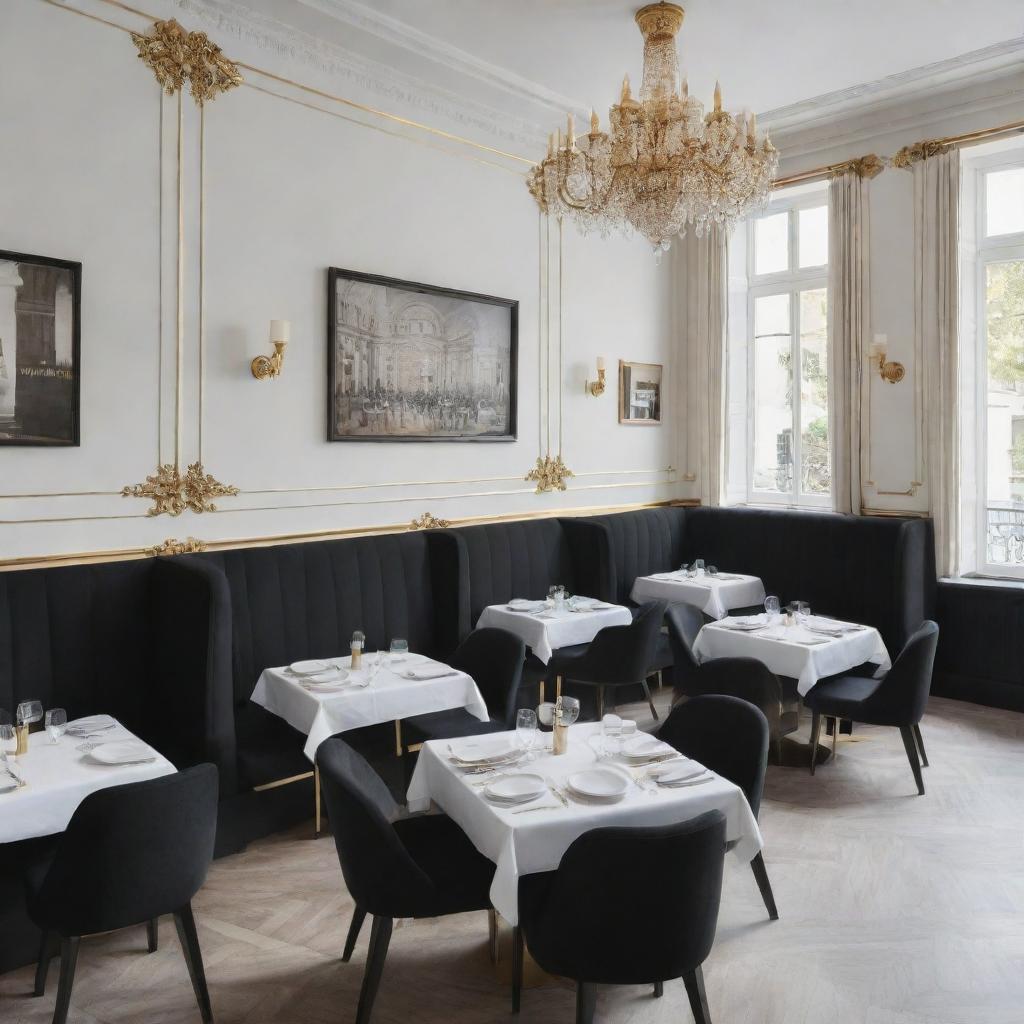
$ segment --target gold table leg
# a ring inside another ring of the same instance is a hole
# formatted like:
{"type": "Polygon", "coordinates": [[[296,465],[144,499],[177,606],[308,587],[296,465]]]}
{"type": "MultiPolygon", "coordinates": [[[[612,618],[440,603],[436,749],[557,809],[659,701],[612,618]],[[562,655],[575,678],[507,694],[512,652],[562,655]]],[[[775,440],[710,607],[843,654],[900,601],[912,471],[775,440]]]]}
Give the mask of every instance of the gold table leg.
{"type": "Polygon", "coordinates": [[[397,757],[403,757],[403,752],[402,739],[401,724],[401,720],[395,720],[394,724],[395,728],[395,751],[397,757]]]}
{"type": "Polygon", "coordinates": [[[315,813],[315,838],[319,838],[321,834],[321,793],[320,776],[318,766],[314,765],[314,791],[315,813]]]}

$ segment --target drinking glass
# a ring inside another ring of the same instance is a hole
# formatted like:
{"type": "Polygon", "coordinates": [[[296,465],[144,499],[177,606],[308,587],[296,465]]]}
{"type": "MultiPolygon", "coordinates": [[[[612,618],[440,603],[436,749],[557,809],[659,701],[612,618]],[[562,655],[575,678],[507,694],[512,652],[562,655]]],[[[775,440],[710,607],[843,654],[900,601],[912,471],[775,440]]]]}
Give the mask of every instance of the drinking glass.
{"type": "Polygon", "coordinates": [[[795,614],[798,622],[803,625],[806,625],[811,615],[811,609],[809,603],[802,601],[797,601],[796,606],[795,614]]]}
{"type": "Polygon", "coordinates": [[[64,709],[56,708],[46,711],[45,718],[45,726],[53,744],[57,744],[64,733],[67,725],[67,714],[64,709]]]}
{"type": "Polygon", "coordinates": [[[400,638],[394,638],[391,642],[389,663],[396,664],[406,659],[409,652],[409,646],[407,640],[400,638]]]}
{"type": "Polygon", "coordinates": [[[623,720],[616,715],[605,715],[602,720],[602,752],[605,757],[613,757],[620,753],[622,748],[622,740],[623,720]]]}
{"type": "Polygon", "coordinates": [[[719,572],[718,567],[711,565],[706,567],[706,574],[710,577],[717,577],[719,572]]]}
{"type": "Polygon", "coordinates": [[[531,709],[521,709],[517,712],[516,727],[517,738],[521,747],[526,753],[527,761],[532,761],[534,757],[532,750],[536,740],[538,731],[538,722],[537,713],[531,709]]]}
{"type": "Polygon", "coordinates": [[[768,618],[769,622],[773,622],[777,620],[780,613],[780,599],[776,596],[770,595],[765,598],[764,605],[768,618]]]}
{"type": "Polygon", "coordinates": [[[580,708],[580,703],[578,699],[573,697],[562,696],[560,699],[562,710],[562,716],[561,720],[563,725],[570,725],[576,722],[579,716],[580,708]]]}
{"type": "Polygon", "coordinates": [[[564,586],[560,585],[555,585],[549,588],[548,599],[556,610],[561,610],[564,606],[566,594],[564,586]]]}
{"type": "Polygon", "coordinates": [[[25,725],[34,723],[40,720],[43,716],[43,707],[41,701],[35,700],[29,700],[21,703],[17,706],[16,713],[17,725],[25,725]]]}
{"type": "Polygon", "coordinates": [[[697,576],[703,576],[705,572],[705,563],[704,559],[697,558],[694,563],[694,569],[697,576]]]}
{"type": "Polygon", "coordinates": [[[380,651],[364,653],[364,662],[367,670],[368,684],[372,683],[382,668],[384,660],[384,653],[380,651]]]}
{"type": "Polygon", "coordinates": [[[0,761],[5,761],[9,758],[14,757],[17,749],[17,740],[13,725],[8,722],[6,723],[0,723],[0,761]]]}

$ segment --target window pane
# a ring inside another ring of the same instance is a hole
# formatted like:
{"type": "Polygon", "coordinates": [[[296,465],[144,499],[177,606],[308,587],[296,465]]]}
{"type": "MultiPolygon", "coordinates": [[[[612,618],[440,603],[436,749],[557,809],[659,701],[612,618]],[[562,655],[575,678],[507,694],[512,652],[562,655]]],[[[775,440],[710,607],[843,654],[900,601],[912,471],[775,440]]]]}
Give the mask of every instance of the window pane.
{"type": "Polygon", "coordinates": [[[789,294],[756,298],[754,311],[755,329],[753,361],[754,415],[753,438],[752,485],[755,490],[788,493],[792,490],[793,461],[792,414],[792,358],[790,328],[789,294]]]}
{"type": "Polygon", "coordinates": [[[987,562],[1024,567],[1024,259],[990,264],[986,268],[986,336],[988,366],[986,452],[987,474],[987,562]]]}
{"type": "Polygon", "coordinates": [[[799,210],[798,233],[799,253],[799,268],[825,266],[828,261],[828,211],[827,206],[799,210]]]}
{"type": "Polygon", "coordinates": [[[986,236],[992,236],[1020,232],[1024,232],[1024,167],[986,173],[986,236]]]}
{"type": "Polygon", "coordinates": [[[755,274],[759,275],[784,271],[789,268],[788,243],[788,232],[789,216],[788,211],[759,218],[755,222],[755,274]]]}
{"type": "Polygon", "coordinates": [[[827,310],[827,289],[801,291],[799,308],[801,368],[800,394],[801,400],[801,494],[821,495],[830,493],[830,461],[828,419],[827,310]]]}

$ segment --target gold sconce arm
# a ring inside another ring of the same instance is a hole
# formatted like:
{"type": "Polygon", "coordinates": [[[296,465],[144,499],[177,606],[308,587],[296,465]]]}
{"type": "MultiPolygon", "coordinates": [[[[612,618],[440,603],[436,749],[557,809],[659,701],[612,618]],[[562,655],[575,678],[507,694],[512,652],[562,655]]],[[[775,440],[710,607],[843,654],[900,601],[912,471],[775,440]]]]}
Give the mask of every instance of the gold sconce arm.
{"type": "Polygon", "coordinates": [[[606,389],[606,371],[603,357],[597,358],[597,380],[593,382],[589,381],[585,382],[585,391],[592,396],[597,397],[603,394],[606,389]]]}
{"type": "Polygon", "coordinates": [[[251,371],[254,378],[261,380],[274,379],[280,375],[283,363],[284,352],[287,343],[283,341],[274,341],[274,355],[260,355],[251,360],[251,371]]]}
{"type": "Polygon", "coordinates": [[[897,383],[903,380],[905,376],[905,368],[903,364],[895,361],[886,361],[883,354],[879,359],[879,372],[882,379],[890,383],[897,383]]]}

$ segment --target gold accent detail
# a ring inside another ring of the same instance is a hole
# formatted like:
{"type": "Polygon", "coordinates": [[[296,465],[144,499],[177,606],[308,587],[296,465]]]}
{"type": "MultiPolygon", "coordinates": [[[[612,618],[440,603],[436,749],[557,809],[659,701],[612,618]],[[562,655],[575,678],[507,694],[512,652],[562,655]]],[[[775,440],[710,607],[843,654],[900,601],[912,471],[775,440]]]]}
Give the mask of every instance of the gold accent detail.
{"type": "Polygon", "coordinates": [[[143,484],[125,486],[121,492],[122,497],[138,497],[150,499],[154,504],[147,512],[148,517],[166,514],[177,517],[187,508],[198,514],[218,510],[211,498],[238,495],[239,488],[221,483],[209,474],[205,474],[201,463],[197,462],[188,466],[183,477],[177,466],[170,464],[159,466],[156,474],[148,476],[143,484]]]}
{"type": "Polygon", "coordinates": [[[874,153],[848,161],[847,168],[860,178],[870,180],[878,176],[885,168],[885,161],[874,153]]]}
{"type": "Polygon", "coordinates": [[[635,21],[645,38],[673,37],[679,32],[684,20],[685,12],[683,8],[675,4],[666,2],[647,4],[635,13],[635,21]]]}
{"type": "Polygon", "coordinates": [[[897,383],[903,380],[905,376],[905,368],[902,363],[880,359],[879,362],[879,372],[882,379],[890,383],[897,383]]]}
{"type": "Polygon", "coordinates": [[[566,491],[565,479],[576,476],[564,463],[561,454],[553,457],[549,455],[542,457],[538,457],[535,468],[526,474],[524,481],[536,481],[537,487],[535,493],[539,494],[553,490],[566,491]]]}
{"type": "Polygon", "coordinates": [[[949,142],[937,139],[935,140],[926,140],[904,147],[898,151],[892,159],[892,166],[903,169],[910,168],[914,164],[925,160],[954,148],[949,142]]]}
{"type": "Polygon", "coordinates": [[[319,838],[321,831],[321,783],[318,765],[314,765],[314,838],[319,838]]]}
{"type": "Polygon", "coordinates": [[[402,757],[403,753],[401,721],[397,719],[394,721],[395,737],[395,752],[397,757],[402,757]]]}
{"type": "Polygon", "coordinates": [[[28,754],[28,740],[30,728],[28,723],[15,726],[16,744],[15,756],[22,756],[28,754]]]}
{"type": "Polygon", "coordinates": [[[145,549],[146,554],[152,556],[167,556],[206,551],[206,542],[194,537],[189,537],[182,541],[173,538],[168,538],[158,545],[145,549]]]}
{"type": "Polygon", "coordinates": [[[284,778],[267,783],[259,785],[253,787],[253,792],[261,792],[270,790],[305,780],[314,777],[314,772],[310,771],[304,773],[284,778]]]}
{"type": "Polygon", "coordinates": [[[259,380],[273,379],[280,376],[285,348],[287,343],[282,341],[274,341],[274,347],[275,351],[273,355],[260,355],[251,360],[251,370],[253,377],[259,380]]]}
{"type": "Polygon", "coordinates": [[[148,34],[130,33],[138,51],[138,56],[153,72],[160,86],[170,95],[181,92],[187,83],[195,102],[200,106],[220,94],[240,85],[243,80],[237,64],[225,57],[220,48],[203,32],[186,30],[174,19],[156,21],[148,34]]]}
{"type": "Polygon", "coordinates": [[[901,491],[896,491],[876,490],[876,495],[893,496],[915,496],[919,488],[923,486],[922,482],[916,480],[912,480],[907,490],[901,491]]]}
{"type": "Polygon", "coordinates": [[[440,528],[446,528],[451,525],[450,521],[436,517],[432,513],[426,512],[419,517],[412,520],[409,527],[410,530],[422,530],[440,528]]]}
{"type": "Polygon", "coordinates": [[[603,368],[597,368],[598,379],[593,382],[587,382],[586,389],[589,394],[595,397],[601,396],[606,391],[606,370],[603,368]]]}
{"type": "Polygon", "coordinates": [[[863,507],[861,511],[861,515],[865,516],[885,518],[928,518],[929,512],[918,510],[878,509],[867,507],[863,507]]]}

